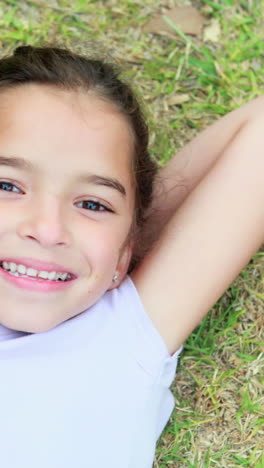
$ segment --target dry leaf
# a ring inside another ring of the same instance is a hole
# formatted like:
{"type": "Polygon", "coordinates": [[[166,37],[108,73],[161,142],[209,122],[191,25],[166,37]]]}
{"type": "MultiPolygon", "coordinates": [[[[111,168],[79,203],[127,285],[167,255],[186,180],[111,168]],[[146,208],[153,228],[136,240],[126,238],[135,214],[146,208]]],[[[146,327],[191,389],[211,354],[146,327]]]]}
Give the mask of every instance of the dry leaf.
{"type": "Polygon", "coordinates": [[[219,42],[221,31],[219,20],[215,18],[216,19],[212,19],[211,23],[204,29],[203,39],[204,41],[219,42]]]}
{"type": "Polygon", "coordinates": [[[194,7],[190,6],[186,6],[184,7],[176,7],[165,12],[155,17],[146,23],[143,27],[143,31],[148,32],[159,34],[173,33],[173,29],[167,24],[163,18],[163,16],[166,16],[172,20],[184,33],[188,34],[197,35],[201,33],[202,28],[205,21],[203,17],[194,7]]]}
{"type": "Polygon", "coordinates": [[[190,98],[188,94],[177,94],[179,95],[174,95],[168,98],[167,101],[168,106],[170,106],[180,104],[189,101],[190,98]]]}

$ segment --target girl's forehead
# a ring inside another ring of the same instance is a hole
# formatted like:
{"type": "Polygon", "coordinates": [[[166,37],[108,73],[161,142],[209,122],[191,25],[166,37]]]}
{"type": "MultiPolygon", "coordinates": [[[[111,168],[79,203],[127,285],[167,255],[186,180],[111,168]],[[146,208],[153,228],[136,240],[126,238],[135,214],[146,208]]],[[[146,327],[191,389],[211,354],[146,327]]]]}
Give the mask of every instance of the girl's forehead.
{"type": "Polygon", "coordinates": [[[38,85],[25,85],[1,93],[0,104],[0,145],[5,140],[5,134],[14,148],[19,145],[19,151],[23,152],[23,148],[32,158],[36,152],[40,158],[46,156],[53,157],[53,164],[59,156],[64,158],[64,164],[75,158],[76,163],[78,155],[84,164],[102,165],[109,170],[128,172],[130,177],[133,164],[133,155],[134,139],[129,125],[125,117],[110,103],[100,98],[93,93],[88,93],[73,91],[67,91],[48,86],[38,85]]]}
{"type": "Polygon", "coordinates": [[[50,134],[55,140],[64,135],[62,143],[74,137],[76,144],[83,141],[92,142],[97,136],[102,146],[107,143],[111,149],[114,144],[117,150],[121,145],[123,150],[126,149],[126,153],[133,153],[133,135],[125,116],[110,103],[92,94],[82,92],[61,90],[50,86],[30,85],[25,85],[0,93],[0,113],[4,113],[4,118],[1,123],[0,131],[4,131],[2,123],[7,122],[9,131],[18,132],[26,131],[30,124],[31,129],[30,133],[33,137],[32,130],[44,134],[50,134]]]}
{"type": "Polygon", "coordinates": [[[4,111],[6,115],[14,119],[22,114],[27,118],[32,118],[36,121],[49,115],[53,115],[55,124],[56,118],[59,115],[64,117],[60,124],[70,121],[79,120],[78,125],[79,129],[88,124],[94,128],[105,125],[115,127],[115,130],[122,130],[122,136],[126,137],[129,144],[131,144],[133,139],[133,134],[128,123],[127,119],[119,109],[111,102],[97,95],[94,91],[72,90],[66,90],[55,86],[34,84],[27,84],[0,91],[0,112],[4,111]]]}

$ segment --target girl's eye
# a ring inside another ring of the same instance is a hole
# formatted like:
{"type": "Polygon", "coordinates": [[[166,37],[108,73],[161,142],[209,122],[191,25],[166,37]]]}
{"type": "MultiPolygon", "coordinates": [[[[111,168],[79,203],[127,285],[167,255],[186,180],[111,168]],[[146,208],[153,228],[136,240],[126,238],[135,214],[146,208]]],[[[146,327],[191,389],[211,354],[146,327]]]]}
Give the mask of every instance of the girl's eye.
{"type": "Polygon", "coordinates": [[[2,181],[2,183],[0,180],[0,190],[5,191],[7,191],[12,192],[14,187],[16,190],[13,191],[18,192],[16,191],[20,192],[20,191],[14,184],[7,182],[2,181]]]}
{"type": "Polygon", "coordinates": [[[82,204],[85,206],[79,206],[82,208],[93,211],[104,211],[113,212],[112,210],[98,202],[97,202],[90,200],[84,200],[84,201],[77,203],[77,206],[82,204]]]}
{"type": "MultiPolygon", "coordinates": [[[[78,203],[77,202],[77,207],[79,204],[79,207],[89,210],[98,212],[99,211],[103,212],[107,211],[109,212],[113,212],[111,209],[100,203],[92,200],[85,200],[78,203]],[[80,206],[82,204],[85,206],[80,206]]],[[[0,180],[0,191],[17,192],[19,193],[20,191],[15,185],[9,182],[2,181],[2,183],[0,180]]]]}

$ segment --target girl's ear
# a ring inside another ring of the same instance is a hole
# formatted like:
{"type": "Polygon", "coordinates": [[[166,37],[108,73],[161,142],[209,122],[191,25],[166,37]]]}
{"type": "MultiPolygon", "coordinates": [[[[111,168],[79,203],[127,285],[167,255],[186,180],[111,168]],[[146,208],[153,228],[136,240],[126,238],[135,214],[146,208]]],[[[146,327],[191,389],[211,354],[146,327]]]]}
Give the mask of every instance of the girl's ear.
{"type": "Polygon", "coordinates": [[[117,276],[117,280],[115,282],[112,278],[112,283],[108,289],[109,290],[110,290],[119,286],[123,280],[127,273],[128,268],[129,266],[133,251],[133,245],[131,241],[124,249],[121,255],[120,256],[115,272],[115,276],[117,276]]]}

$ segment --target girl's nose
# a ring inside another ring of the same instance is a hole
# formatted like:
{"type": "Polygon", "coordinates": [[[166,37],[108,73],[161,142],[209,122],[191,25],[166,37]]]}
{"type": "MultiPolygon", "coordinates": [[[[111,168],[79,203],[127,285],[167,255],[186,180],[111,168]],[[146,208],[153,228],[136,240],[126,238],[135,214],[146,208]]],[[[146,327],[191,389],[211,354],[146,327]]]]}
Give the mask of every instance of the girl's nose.
{"type": "Polygon", "coordinates": [[[66,221],[64,218],[62,210],[59,206],[59,204],[53,201],[53,202],[45,205],[43,204],[36,204],[22,214],[17,229],[18,235],[24,239],[30,239],[36,241],[44,247],[52,247],[56,245],[69,245],[71,236],[66,227],[66,221]]]}

